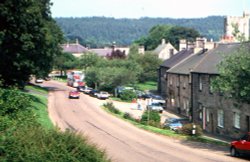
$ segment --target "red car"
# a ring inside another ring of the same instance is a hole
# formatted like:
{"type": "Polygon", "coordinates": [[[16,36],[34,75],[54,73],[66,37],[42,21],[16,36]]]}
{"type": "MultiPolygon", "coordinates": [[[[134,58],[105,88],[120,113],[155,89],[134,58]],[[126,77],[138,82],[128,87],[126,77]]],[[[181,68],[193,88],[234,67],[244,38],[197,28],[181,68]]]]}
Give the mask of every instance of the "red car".
{"type": "Polygon", "coordinates": [[[250,132],[247,133],[247,134],[238,140],[236,141],[232,141],[231,143],[230,152],[231,156],[240,156],[242,154],[246,154],[250,155],[250,132]]]}
{"type": "Polygon", "coordinates": [[[74,98],[75,99],[79,99],[80,97],[80,93],[77,91],[70,91],[69,93],[69,97],[70,99],[74,98]]]}

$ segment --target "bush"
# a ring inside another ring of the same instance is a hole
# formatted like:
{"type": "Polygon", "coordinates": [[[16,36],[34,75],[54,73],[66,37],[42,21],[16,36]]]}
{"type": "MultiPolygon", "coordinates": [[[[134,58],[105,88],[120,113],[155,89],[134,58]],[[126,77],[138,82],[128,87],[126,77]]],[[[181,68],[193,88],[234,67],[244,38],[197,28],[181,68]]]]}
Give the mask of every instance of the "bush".
{"type": "Polygon", "coordinates": [[[160,120],[161,118],[158,111],[150,111],[148,110],[144,112],[141,119],[141,123],[146,125],[146,124],[157,127],[161,127],[160,124],[160,120]]]}
{"type": "MultiPolygon", "coordinates": [[[[190,124],[186,124],[181,128],[177,131],[180,133],[186,135],[193,135],[192,132],[193,128],[193,124],[191,122],[190,124]]],[[[202,134],[202,130],[200,126],[201,125],[196,125],[195,132],[195,136],[201,136],[202,134]]]]}
{"type": "Polygon", "coordinates": [[[125,101],[131,101],[135,98],[137,98],[137,96],[135,92],[131,90],[125,90],[120,94],[120,98],[125,101]]]}
{"type": "Polygon", "coordinates": [[[130,113],[126,112],[125,114],[124,112],[123,118],[127,119],[135,121],[133,120],[135,120],[130,113]]]}
{"type": "Polygon", "coordinates": [[[103,105],[103,106],[107,108],[110,112],[117,114],[121,114],[121,111],[119,109],[115,108],[115,107],[112,102],[108,102],[103,105]]]}
{"type": "Polygon", "coordinates": [[[41,127],[37,127],[29,126],[27,127],[23,127],[17,130],[11,137],[1,141],[1,145],[3,144],[4,147],[1,151],[1,160],[6,161],[24,161],[28,162],[37,161],[81,161],[91,162],[93,161],[100,162],[109,161],[106,156],[104,152],[99,150],[94,146],[89,144],[86,139],[81,136],[69,131],[63,132],[56,130],[52,130],[46,131],[41,127]]]}

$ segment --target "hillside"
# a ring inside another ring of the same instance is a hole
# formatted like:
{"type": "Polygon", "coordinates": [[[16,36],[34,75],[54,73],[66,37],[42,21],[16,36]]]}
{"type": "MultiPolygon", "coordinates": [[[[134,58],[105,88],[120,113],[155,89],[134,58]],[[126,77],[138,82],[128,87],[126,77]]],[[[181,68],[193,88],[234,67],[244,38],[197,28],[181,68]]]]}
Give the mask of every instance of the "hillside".
{"type": "Polygon", "coordinates": [[[200,34],[208,38],[209,39],[218,40],[221,35],[223,34],[224,18],[223,16],[211,16],[206,18],[184,19],[160,18],[146,18],[148,17],[137,19],[119,19],[103,17],[93,17],[71,18],[55,18],[56,21],[61,28],[65,35],[65,39],[75,41],[77,37],[81,44],[83,44],[92,48],[98,46],[108,45],[115,41],[119,45],[128,45],[143,36],[147,35],[148,31],[154,26],[160,24],[176,25],[180,26],[189,27],[193,28],[200,32],[200,34]]]}

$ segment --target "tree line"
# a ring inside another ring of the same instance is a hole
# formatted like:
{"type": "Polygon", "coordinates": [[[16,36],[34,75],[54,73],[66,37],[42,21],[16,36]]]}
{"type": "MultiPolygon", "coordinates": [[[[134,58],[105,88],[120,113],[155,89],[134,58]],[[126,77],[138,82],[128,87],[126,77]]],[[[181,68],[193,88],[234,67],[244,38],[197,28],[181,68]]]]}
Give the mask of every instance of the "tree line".
{"type": "Polygon", "coordinates": [[[93,48],[98,47],[102,47],[106,45],[111,45],[114,41],[119,45],[128,45],[142,37],[146,36],[152,27],[159,25],[181,26],[184,27],[191,28],[198,31],[201,35],[209,39],[218,40],[223,35],[224,23],[224,16],[212,16],[204,18],[183,19],[161,18],[150,18],[146,17],[138,19],[130,19],[122,18],[124,19],[119,19],[104,17],[99,17],[63,18],[54,18],[62,30],[67,41],[71,41],[75,42],[76,38],[84,45],[93,48]]]}

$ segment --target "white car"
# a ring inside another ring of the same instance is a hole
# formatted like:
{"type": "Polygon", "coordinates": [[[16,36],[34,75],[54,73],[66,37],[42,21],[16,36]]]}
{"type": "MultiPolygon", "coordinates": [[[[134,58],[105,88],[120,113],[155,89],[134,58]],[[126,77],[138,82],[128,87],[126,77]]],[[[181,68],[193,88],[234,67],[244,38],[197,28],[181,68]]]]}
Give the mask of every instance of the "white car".
{"type": "Polygon", "coordinates": [[[156,102],[152,102],[151,104],[147,106],[148,111],[149,110],[152,110],[157,111],[161,113],[163,112],[163,108],[161,104],[162,103],[156,102]]]}
{"type": "Polygon", "coordinates": [[[102,99],[108,99],[110,95],[109,94],[109,93],[104,91],[100,91],[100,93],[97,93],[96,96],[97,98],[102,99]]]}
{"type": "Polygon", "coordinates": [[[35,80],[35,83],[43,83],[45,81],[43,79],[39,78],[35,80]]]}
{"type": "Polygon", "coordinates": [[[161,104],[162,105],[164,105],[166,102],[162,97],[157,95],[153,95],[152,98],[152,102],[157,102],[161,104]]]}

